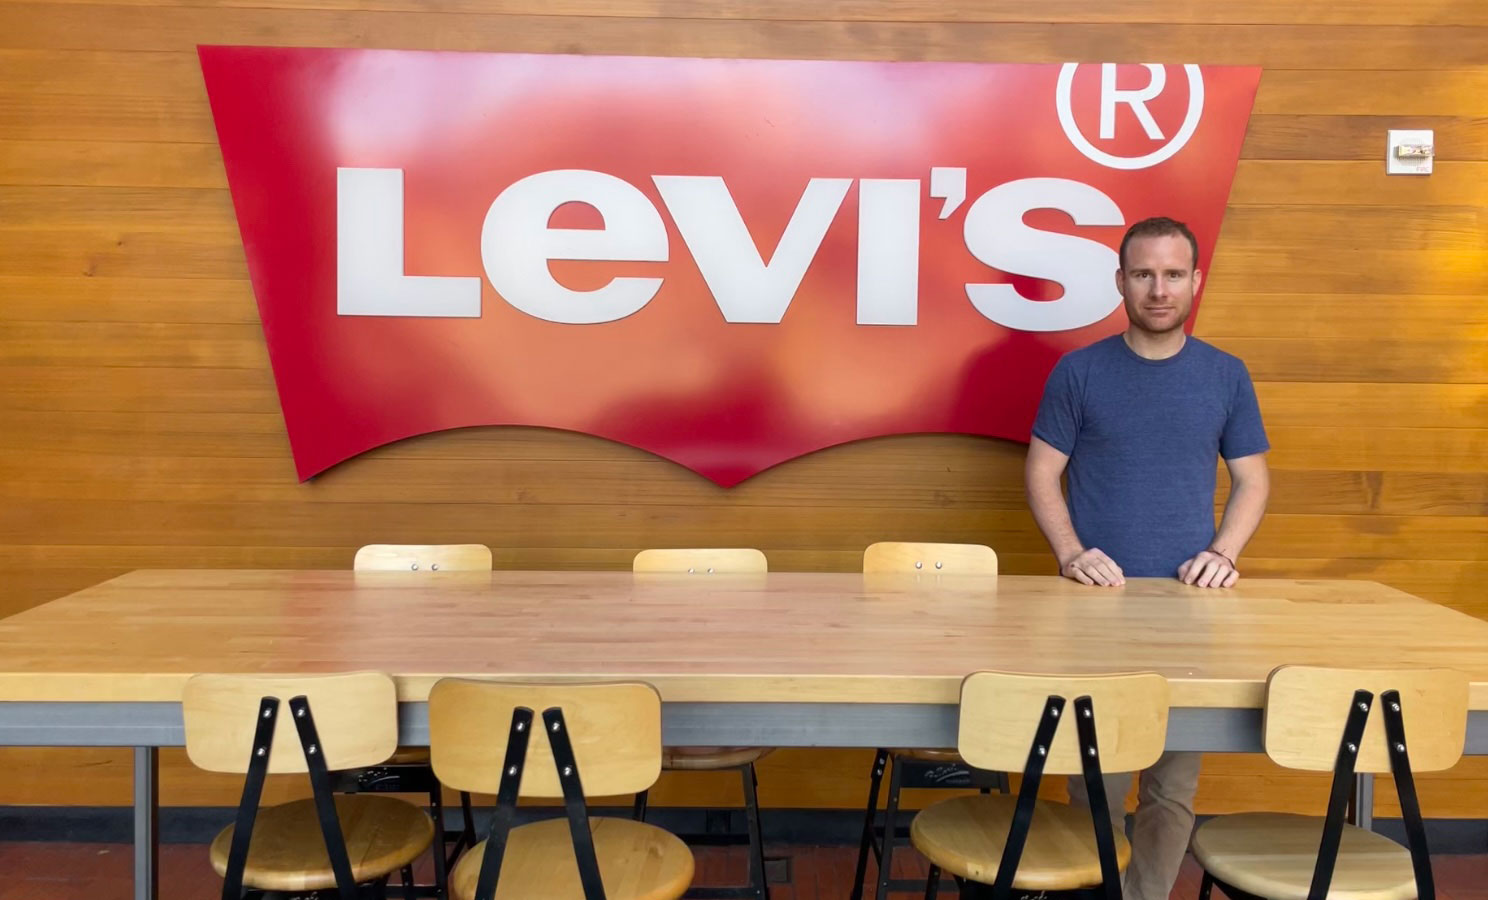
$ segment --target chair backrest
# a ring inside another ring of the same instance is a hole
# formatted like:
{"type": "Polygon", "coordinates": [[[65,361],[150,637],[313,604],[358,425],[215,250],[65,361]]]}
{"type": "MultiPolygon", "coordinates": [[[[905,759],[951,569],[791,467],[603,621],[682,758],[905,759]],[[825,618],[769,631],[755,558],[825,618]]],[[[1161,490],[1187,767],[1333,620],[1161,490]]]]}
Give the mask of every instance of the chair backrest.
{"type": "Polygon", "coordinates": [[[768,572],[767,558],[760,550],[749,548],[679,548],[675,549],[648,549],[640,551],[634,558],[632,568],[634,573],[669,574],[757,574],[768,572]]]}
{"type": "Polygon", "coordinates": [[[559,799],[563,794],[542,714],[551,707],[561,708],[585,795],[635,794],[652,786],[661,772],[661,700],[654,686],[636,681],[582,684],[522,683],[443,678],[430,690],[429,703],[431,762],[439,781],[453,788],[472,793],[498,794],[514,710],[525,706],[535,714],[518,796],[559,799]]]}
{"type": "Polygon", "coordinates": [[[492,569],[492,554],[489,548],[481,544],[414,545],[372,544],[361,547],[355,555],[353,569],[359,572],[404,571],[436,572],[441,571],[488,571],[492,569]]]}
{"type": "Polygon", "coordinates": [[[275,696],[281,701],[268,763],[268,773],[307,773],[307,762],[288,704],[293,697],[305,696],[320,739],[327,769],[336,770],[374,766],[387,760],[397,748],[398,729],[396,692],[393,680],[385,673],[368,672],[317,676],[196,675],[187,681],[183,694],[186,753],[194,765],[210,772],[245,774],[252,757],[262,698],[275,696]]]}
{"type": "Polygon", "coordinates": [[[910,574],[954,574],[996,576],[998,572],[998,560],[995,551],[986,545],[971,544],[901,542],[877,542],[866,548],[863,560],[863,573],[868,574],[903,573],[910,574]]]}
{"type": "MultiPolygon", "coordinates": [[[[1107,774],[1143,770],[1159,759],[1165,744],[1169,709],[1169,687],[1165,678],[1151,673],[1075,676],[1050,676],[977,671],[962,681],[958,750],[967,763],[977,768],[1015,772],[1023,772],[1050,695],[1072,701],[1088,695],[1092,701],[1101,770],[1107,774]]],[[[1066,705],[1062,714],[1070,720],[1056,729],[1045,759],[1044,774],[1081,774],[1082,768],[1073,704],[1066,705]]]]}
{"type": "MultiPolygon", "coordinates": [[[[1264,750],[1273,761],[1288,768],[1315,771],[1333,771],[1338,758],[1340,742],[1356,691],[1364,690],[1374,694],[1373,705],[1382,704],[1385,691],[1398,691],[1405,734],[1409,745],[1410,768],[1415,771],[1438,771],[1453,767],[1464,753],[1470,682],[1464,673],[1445,669],[1383,670],[1283,666],[1273,671],[1267,681],[1264,733],[1264,750]]],[[[1357,773],[1384,773],[1392,771],[1382,711],[1371,707],[1353,767],[1357,773]]]]}
{"type": "Polygon", "coordinates": [[[958,750],[967,763],[978,768],[1024,773],[990,896],[1009,897],[1036,812],[1039,787],[1045,775],[1081,775],[1087,788],[1104,900],[1121,900],[1121,878],[1116,846],[1102,775],[1146,769],[1160,757],[1165,746],[1170,693],[1166,679],[1151,673],[1103,675],[1061,676],[976,672],[962,681],[958,750]]]}

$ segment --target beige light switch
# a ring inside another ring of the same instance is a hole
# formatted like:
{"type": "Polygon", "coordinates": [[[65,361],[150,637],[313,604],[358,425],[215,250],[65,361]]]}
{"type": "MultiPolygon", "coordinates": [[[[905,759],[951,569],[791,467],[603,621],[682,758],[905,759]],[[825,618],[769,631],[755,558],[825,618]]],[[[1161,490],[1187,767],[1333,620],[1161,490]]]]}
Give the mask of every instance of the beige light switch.
{"type": "Polygon", "coordinates": [[[1392,130],[1388,130],[1387,155],[1387,174],[1429,175],[1432,171],[1432,166],[1435,153],[1433,130],[1392,130]]]}

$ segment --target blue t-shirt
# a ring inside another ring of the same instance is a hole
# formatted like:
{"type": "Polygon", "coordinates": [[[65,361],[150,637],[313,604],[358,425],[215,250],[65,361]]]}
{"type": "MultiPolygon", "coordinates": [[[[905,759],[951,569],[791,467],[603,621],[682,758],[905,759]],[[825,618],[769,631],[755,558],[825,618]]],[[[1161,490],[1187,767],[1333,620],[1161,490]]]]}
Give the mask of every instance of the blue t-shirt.
{"type": "Polygon", "coordinates": [[[1214,501],[1218,458],[1233,459],[1269,450],[1251,378],[1242,360],[1190,336],[1176,355],[1153,361],[1137,355],[1119,334],[1065,355],[1051,371],[1032,434],[1070,457],[1067,469],[1070,515],[1083,546],[1101,548],[1131,577],[1174,577],[1180,564],[1209,546],[1215,535],[1214,501]]]}

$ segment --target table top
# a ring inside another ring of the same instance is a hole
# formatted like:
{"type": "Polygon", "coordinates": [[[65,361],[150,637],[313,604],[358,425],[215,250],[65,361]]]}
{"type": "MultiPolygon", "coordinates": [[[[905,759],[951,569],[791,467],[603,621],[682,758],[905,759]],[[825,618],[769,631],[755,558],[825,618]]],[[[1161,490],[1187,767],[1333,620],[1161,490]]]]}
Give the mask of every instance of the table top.
{"type": "Polygon", "coordinates": [[[0,701],[179,701],[183,681],[200,672],[307,673],[377,669],[394,675],[401,700],[423,700],[438,677],[455,676],[574,679],[639,678],[655,684],[667,701],[723,702],[956,703],[962,677],[977,670],[1065,673],[1155,671],[1170,679],[1175,707],[1259,708],[1268,671],[1281,664],[1452,667],[1473,680],[1472,708],[1488,711],[1488,623],[1377,583],[1354,581],[1248,579],[1227,590],[1193,588],[1169,579],[1134,579],[1122,588],[1090,588],[1056,577],[776,573],[754,576],[683,575],[637,576],[621,572],[361,573],[312,570],[140,570],[0,620],[0,701]]]}

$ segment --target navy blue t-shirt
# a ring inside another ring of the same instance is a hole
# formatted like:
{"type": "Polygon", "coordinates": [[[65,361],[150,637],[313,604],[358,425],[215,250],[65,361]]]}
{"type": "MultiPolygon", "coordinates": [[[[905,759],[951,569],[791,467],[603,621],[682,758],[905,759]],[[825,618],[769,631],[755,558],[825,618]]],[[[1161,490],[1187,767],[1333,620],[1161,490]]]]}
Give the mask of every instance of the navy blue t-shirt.
{"type": "Polygon", "coordinates": [[[1209,546],[1215,535],[1214,501],[1218,458],[1233,459],[1269,450],[1251,378],[1242,360],[1190,336],[1176,355],[1153,361],[1137,355],[1119,334],[1065,355],[1051,372],[1032,433],[1071,458],[1067,467],[1070,515],[1083,546],[1101,548],[1131,577],[1174,577],[1180,564],[1209,546]]]}

